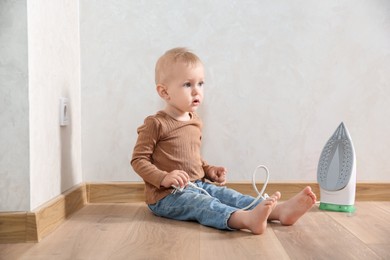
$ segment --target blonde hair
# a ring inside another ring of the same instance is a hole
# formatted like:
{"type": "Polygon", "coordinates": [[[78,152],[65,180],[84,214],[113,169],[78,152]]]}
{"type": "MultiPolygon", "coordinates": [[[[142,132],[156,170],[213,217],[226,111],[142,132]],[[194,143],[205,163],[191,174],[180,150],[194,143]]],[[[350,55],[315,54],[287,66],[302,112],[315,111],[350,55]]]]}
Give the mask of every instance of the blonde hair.
{"type": "Polygon", "coordinates": [[[187,65],[195,65],[199,63],[202,63],[198,56],[193,53],[188,49],[183,47],[174,48],[169,50],[163,55],[159,58],[156,64],[155,71],[155,81],[156,85],[162,83],[170,76],[171,72],[172,65],[178,62],[183,62],[187,65]]]}

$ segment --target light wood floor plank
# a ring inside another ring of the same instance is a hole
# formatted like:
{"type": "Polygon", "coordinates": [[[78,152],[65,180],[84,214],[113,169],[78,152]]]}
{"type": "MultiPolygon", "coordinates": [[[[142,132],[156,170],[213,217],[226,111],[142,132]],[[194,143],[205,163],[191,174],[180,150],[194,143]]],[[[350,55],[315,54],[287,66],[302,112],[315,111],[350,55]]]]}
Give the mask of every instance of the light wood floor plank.
{"type": "Polygon", "coordinates": [[[354,214],[337,213],[333,212],[327,214],[343,226],[358,238],[370,247],[374,251],[385,259],[390,259],[390,202],[382,202],[360,203],[358,202],[356,206],[357,210],[354,214]]]}
{"type": "Polygon", "coordinates": [[[132,259],[192,259],[187,256],[192,256],[199,260],[199,233],[200,225],[195,223],[175,221],[155,216],[141,203],[138,217],[134,220],[135,224],[132,229],[115,249],[115,254],[112,255],[112,259],[130,259],[129,254],[132,259]]]}
{"type": "MultiPolygon", "coordinates": [[[[357,209],[355,213],[351,214],[339,213],[333,212],[327,214],[331,217],[346,228],[357,237],[361,240],[367,244],[371,244],[388,243],[390,247],[390,212],[387,211],[380,207],[375,203],[357,203],[356,207],[357,209]]],[[[390,202],[389,204],[388,204],[390,209],[390,202]]]]}
{"type": "Polygon", "coordinates": [[[373,203],[384,210],[390,213],[390,201],[373,201],[375,202],[371,202],[373,203]]]}
{"type": "Polygon", "coordinates": [[[343,226],[330,217],[328,212],[320,211],[316,205],[306,214],[296,223],[292,226],[287,227],[276,224],[272,224],[275,233],[285,249],[288,253],[291,259],[381,259],[368,246],[352,234],[343,226]]]}
{"type": "Polygon", "coordinates": [[[279,241],[271,228],[267,228],[265,233],[257,236],[245,231],[220,231],[205,227],[202,227],[200,242],[200,259],[268,259],[289,259],[288,255],[279,241]]]}
{"type": "Polygon", "coordinates": [[[114,205],[107,205],[104,207],[99,207],[99,205],[90,205],[85,207],[64,223],[54,232],[42,241],[36,244],[22,255],[19,259],[104,259],[111,252],[111,248],[116,239],[118,230],[122,230],[126,227],[132,225],[132,220],[137,211],[132,205],[125,207],[117,207],[114,205]]]}
{"type": "Polygon", "coordinates": [[[244,231],[222,231],[202,226],[196,223],[176,221],[154,216],[143,202],[131,203],[88,204],[63,223],[58,229],[38,243],[10,244],[0,244],[0,259],[127,259],[366,259],[390,259],[390,246],[388,242],[390,202],[357,202],[357,214],[348,218],[345,213],[320,211],[317,205],[294,225],[289,227],[270,222],[264,234],[256,236],[244,231]]]}

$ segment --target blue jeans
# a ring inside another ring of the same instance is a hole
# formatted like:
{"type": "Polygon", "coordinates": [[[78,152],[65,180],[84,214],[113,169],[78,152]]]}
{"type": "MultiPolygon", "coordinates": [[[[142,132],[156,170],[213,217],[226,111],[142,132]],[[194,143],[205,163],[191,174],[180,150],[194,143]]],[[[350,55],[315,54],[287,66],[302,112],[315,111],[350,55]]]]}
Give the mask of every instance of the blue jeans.
{"type": "MultiPolygon", "coordinates": [[[[255,198],[251,196],[241,194],[237,191],[198,180],[195,184],[209,193],[211,197],[196,189],[189,186],[182,191],[183,192],[178,191],[165,197],[156,203],[148,205],[150,209],[155,215],[177,220],[181,220],[196,221],[203,225],[221,229],[234,230],[228,226],[228,220],[234,212],[249,205],[255,198]]],[[[252,208],[255,206],[262,201],[260,199],[252,208]]]]}

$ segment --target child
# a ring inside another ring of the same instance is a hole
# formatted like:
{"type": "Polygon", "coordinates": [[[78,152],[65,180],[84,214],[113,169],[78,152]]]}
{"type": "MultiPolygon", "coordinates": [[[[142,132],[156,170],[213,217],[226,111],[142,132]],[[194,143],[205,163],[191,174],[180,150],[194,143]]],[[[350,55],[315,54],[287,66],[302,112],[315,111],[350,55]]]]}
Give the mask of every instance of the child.
{"type": "Polygon", "coordinates": [[[268,220],[278,220],[283,225],[292,225],[306,212],[312,207],[316,200],[315,195],[308,186],[288,201],[281,204],[276,204],[281,196],[280,192],[276,192],[267,199],[260,201],[247,211],[240,210],[251,203],[255,198],[221,186],[225,184],[227,171],[225,167],[212,166],[202,159],[200,151],[202,122],[195,112],[203,102],[204,72],[203,64],[197,56],[185,48],[176,48],[168,51],[159,59],[156,65],[155,74],[156,89],[159,95],[166,103],[164,110],[146,118],[143,125],[138,128],[138,139],[134,148],[131,164],[136,173],[142,177],[145,183],[146,202],[153,213],[160,216],[178,220],[194,220],[204,225],[226,230],[247,229],[254,234],[261,234],[265,231],[268,220]],[[195,188],[186,184],[190,181],[208,192],[210,196],[195,188]],[[180,187],[187,187],[182,191],[174,192],[173,186],[180,187]],[[219,185],[205,181],[206,179],[219,185]]]}

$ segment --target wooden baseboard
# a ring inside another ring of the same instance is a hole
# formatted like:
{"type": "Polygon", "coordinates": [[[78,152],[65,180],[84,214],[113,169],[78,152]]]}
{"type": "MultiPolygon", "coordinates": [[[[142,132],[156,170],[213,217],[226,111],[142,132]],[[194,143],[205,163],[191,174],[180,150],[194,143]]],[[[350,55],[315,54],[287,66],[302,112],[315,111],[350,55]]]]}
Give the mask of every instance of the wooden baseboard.
{"type": "MultiPolygon", "coordinates": [[[[87,184],[88,196],[88,203],[129,203],[139,201],[144,201],[144,196],[143,191],[144,187],[144,183],[126,182],[116,182],[111,183],[91,183],[87,184]]],[[[390,201],[390,183],[357,183],[356,200],[358,201],[390,201]]],[[[270,194],[276,191],[280,191],[282,194],[282,200],[286,200],[290,198],[307,186],[311,186],[319,201],[320,198],[320,193],[318,183],[306,182],[308,183],[270,183],[267,185],[266,192],[270,194]]],[[[256,196],[251,183],[240,183],[230,183],[226,186],[245,194],[256,196]]],[[[258,188],[260,191],[261,187],[261,183],[258,188]]]]}
{"type": "Polygon", "coordinates": [[[26,212],[12,212],[8,213],[0,213],[0,243],[15,243],[28,241],[30,239],[34,239],[35,235],[32,231],[35,230],[28,224],[35,223],[31,219],[35,218],[26,212]]]}
{"type": "Polygon", "coordinates": [[[144,201],[144,183],[136,182],[112,182],[108,183],[86,183],[87,188],[88,200],[89,203],[128,203],[135,202],[144,201]]]}
{"type": "Polygon", "coordinates": [[[34,211],[36,217],[37,239],[39,241],[43,238],[49,234],[59,226],[62,222],[87,204],[86,189],[85,184],[82,184],[75,187],[64,193],[35,210],[34,211]]]}
{"type": "Polygon", "coordinates": [[[81,208],[87,203],[86,190],[85,184],[81,184],[76,186],[31,212],[14,212],[8,213],[6,212],[0,213],[0,243],[34,242],[38,242],[54,230],[67,218],[81,208]]]}
{"type": "MultiPolygon", "coordinates": [[[[128,203],[144,201],[144,184],[137,182],[111,182],[109,183],[84,183],[76,186],[31,212],[0,212],[0,243],[34,242],[38,242],[56,229],[65,220],[88,203],[128,203]]],[[[390,201],[390,183],[357,183],[356,201],[390,201]]],[[[279,190],[282,194],[282,200],[288,199],[308,185],[312,187],[313,191],[317,194],[318,199],[320,199],[319,187],[317,183],[268,183],[266,192],[270,194],[279,190]]],[[[227,186],[245,194],[256,196],[251,183],[240,183],[229,183],[227,186]]],[[[261,183],[258,189],[261,190],[261,183]]]]}
{"type": "MultiPolygon", "coordinates": [[[[356,194],[355,201],[390,201],[390,183],[357,183],[356,188],[356,194]]],[[[315,194],[317,195],[317,199],[320,200],[320,191],[318,183],[311,183],[269,183],[267,186],[266,191],[269,195],[276,191],[280,191],[282,194],[281,200],[286,200],[292,197],[306,186],[310,186],[315,194]]],[[[248,194],[253,196],[257,196],[253,188],[251,183],[233,183],[228,185],[228,187],[232,188],[244,194],[248,194]]],[[[259,184],[258,188],[259,192],[262,187],[263,186],[259,184]]]]}

